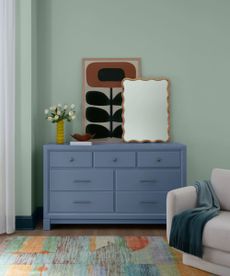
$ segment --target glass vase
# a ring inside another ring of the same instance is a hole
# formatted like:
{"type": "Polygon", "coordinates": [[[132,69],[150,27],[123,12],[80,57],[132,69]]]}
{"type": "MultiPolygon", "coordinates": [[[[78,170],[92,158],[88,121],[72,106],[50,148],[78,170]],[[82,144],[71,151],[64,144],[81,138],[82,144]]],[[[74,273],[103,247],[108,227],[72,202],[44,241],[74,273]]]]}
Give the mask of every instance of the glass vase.
{"type": "Polygon", "coordinates": [[[56,124],[56,143],[59,144],[64,144],[64,120],[60,120],[62,121],[58,121],[56,124]]]}

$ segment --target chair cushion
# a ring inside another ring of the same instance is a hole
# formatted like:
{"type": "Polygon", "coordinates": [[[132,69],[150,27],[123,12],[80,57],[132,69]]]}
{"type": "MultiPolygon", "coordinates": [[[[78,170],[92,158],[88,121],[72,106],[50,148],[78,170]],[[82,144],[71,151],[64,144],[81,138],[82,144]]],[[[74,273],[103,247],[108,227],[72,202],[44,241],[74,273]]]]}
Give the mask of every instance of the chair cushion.
{"type": "Polygon", "coordinates": [[[212,184],[218,198],[220,202],[220,206],[222,210],[230,211],[230,170],[220,169],[217,168],[212,170],[211,181],[212,184]]]}
{"type": "MultiPolygon", "coordinates": [[[[212,248],[206,247],[204,247],[203,250],[203,255],[202,259],[207,261],[218,265],[222,265],[227,267],[230,269],[230,261],[229,263],[230,257],[230,252],[228,252],[212,248]]],[[[228,274],[224,274],[224,273],[218,275],[230,275],[230,270],[229,273],[228,274]]]]}
{"type": "Polygon", "coordinates": [[[217,249],[228,252],[230,252],[230,212],[225,211],[221,211],[219,215],[208,221],[204,228],[203,235],[203,245],[209,247],[217,249]]]}

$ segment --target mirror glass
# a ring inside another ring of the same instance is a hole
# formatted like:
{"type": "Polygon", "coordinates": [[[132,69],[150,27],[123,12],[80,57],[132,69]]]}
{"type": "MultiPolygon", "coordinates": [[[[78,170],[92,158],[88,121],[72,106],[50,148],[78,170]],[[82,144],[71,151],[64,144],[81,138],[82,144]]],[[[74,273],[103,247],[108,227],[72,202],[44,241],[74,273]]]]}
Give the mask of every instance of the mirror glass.
{"type": "Polygon", "coordinates": [[[140,142],[167,142],[169,139],[169,81],[166,79],[150,79],[146,80],[142,79],[124,79],[122,83],[123,85],[123,112],[122,116],[123,122],[123,137],[124,141],[129,142],[135,141],[140,142]]]}

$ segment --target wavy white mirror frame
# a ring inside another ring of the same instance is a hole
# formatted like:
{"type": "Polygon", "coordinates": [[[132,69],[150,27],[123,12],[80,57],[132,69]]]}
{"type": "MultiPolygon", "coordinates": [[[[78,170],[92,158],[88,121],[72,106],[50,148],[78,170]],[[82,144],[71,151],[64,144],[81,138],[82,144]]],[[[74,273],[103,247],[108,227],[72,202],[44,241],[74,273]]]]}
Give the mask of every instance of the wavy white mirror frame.
{"type": "Polygon", "coordinates": [[[123,124],[122,123],[123,131],[123,139],[127,142],[168,142],[169,140],[170,117],[169,108],[169,81],[164,78],[160,79],[124,79],[122,83],[123,87],[123,112],[122,116],[123,124]]]}

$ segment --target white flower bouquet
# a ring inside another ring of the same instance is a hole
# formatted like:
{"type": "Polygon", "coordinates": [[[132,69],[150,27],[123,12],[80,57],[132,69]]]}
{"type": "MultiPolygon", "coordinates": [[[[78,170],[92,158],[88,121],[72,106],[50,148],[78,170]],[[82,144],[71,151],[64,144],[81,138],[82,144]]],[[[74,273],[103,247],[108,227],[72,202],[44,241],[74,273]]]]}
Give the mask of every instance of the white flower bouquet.
{"type": "Polygon", "coordinates": [[[57,123],[63,120],[67,120],[69,122],[76,118],[75,104],[71,104],[70,106],[66,105],[66,104],[62,106],[62,104],[58,104],[58,105],[51,106],[49,109],[45,109],[44,114],[45,112],[46,118],[47,120],[52,122],[53,123],[57,123]]]}

